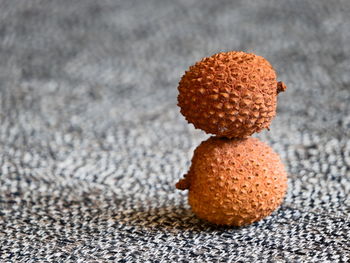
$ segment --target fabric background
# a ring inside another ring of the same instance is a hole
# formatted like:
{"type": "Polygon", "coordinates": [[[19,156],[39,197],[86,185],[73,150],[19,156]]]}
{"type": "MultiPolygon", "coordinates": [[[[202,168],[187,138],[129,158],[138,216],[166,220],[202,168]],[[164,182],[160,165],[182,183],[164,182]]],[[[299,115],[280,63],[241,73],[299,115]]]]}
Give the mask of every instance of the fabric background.
{"type": "Polygon", "coordinates": [[[74,1],[0,0],[0,11],[0,262],[287,262],[349,262],[350,258],[350,73],[350,0],[284,1],[202,1],[190,0],[108,1],[80,0],[74,1]],[[289,190],[282,207],[271,216],[248,227],[238,228],[217,227],[197,219],[187,205],[187,192],[176,191],[174,184],[188,169],[194,148],[209,136],[185,122],[176,105],[177,83],[186,69],[202,57],[229,50],[243,50],[265,56],[277,70],[279,78],[287,84],[289,90],[279,96],[278,113],[269,132],[265,131],[256,136],[273,147],[282,157],[289,174],[289,190]]]}

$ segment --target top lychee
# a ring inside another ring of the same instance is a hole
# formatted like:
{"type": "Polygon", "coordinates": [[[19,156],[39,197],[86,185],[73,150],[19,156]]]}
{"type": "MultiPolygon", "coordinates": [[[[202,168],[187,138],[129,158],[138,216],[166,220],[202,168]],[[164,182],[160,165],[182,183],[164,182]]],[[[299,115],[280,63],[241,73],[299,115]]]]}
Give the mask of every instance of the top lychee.
{"type": "Polygon", "coordinates": [[[282,82],[277,82],[275,71],[267,60],[260,56],[243,52],[233,52],[219,53],[203,59],[192,66],[184,74],[179,84],[178,104],[187,121],[191,123],[197,128],[201,129],[208,133],[214,134],[220,137],[237,138],[245,138],[268,127],[276,113],[276,108],[277,94],[287,88],[282,82]]]}

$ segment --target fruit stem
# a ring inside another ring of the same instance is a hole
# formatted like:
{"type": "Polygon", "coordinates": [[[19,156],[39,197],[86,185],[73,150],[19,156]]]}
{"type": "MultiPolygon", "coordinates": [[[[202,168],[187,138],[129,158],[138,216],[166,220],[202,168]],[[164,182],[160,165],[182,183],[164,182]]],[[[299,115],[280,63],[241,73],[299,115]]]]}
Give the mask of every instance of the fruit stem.
{"type": "Polygon", "coordinates": [[[187,175],[184,175],[184,178],[180,180],[180,181],[176,183],[176,188],[180,190],[184,190],[189,189],[190,185],[187,175]]]}
{"type": "Polygon", "coordinates": [[[281,92],[284,92],[287,88],[285,84],[281,81],[277,83],[277,94],[281,92]]]}

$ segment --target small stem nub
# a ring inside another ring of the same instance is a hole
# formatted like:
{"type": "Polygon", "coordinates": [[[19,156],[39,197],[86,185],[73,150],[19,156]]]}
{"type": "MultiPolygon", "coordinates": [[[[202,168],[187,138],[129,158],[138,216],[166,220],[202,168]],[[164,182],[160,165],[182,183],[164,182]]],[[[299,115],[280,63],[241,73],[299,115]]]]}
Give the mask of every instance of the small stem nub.
{"type": "Polygon", "coordinates": [[[184,190],[189,189],[190,185],[188,177],[186,177],[186,174],[183,179],[182,179],[178,182],[176,184],[176,188],[180,190],[184,190]]]}
{"type": "Polygon", "coordinates": [[[281,81],[277,83],[277,94],[281,92],[284,92],[287,88],[285,84],[281,81]]]}

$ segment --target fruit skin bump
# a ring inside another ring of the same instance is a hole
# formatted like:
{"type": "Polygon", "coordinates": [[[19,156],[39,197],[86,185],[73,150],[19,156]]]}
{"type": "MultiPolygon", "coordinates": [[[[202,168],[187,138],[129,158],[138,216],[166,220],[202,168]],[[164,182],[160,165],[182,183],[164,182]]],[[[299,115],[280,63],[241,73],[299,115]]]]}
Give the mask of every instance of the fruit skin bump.
{"type": "Polygon", "coordinates": [[[189,203],[194,213],[200,218],[219,225],[241,226],[250,224],[259,220],[271,214],[282,202],[287,188],[287,175],[283,165],[278,155],[269,146],[255,138],[239,139],[231,139],[212,137],[199,145],[195,151],[192,160],[192,164],[187,175],[176,184],[177,188],[182,190],[189,189],[189,203]]]}
{"type": "Polygon", "coordinates": [[[285,90],[286,86],[281,82],[277,82],[276,78],[276,74],[269,62],[260,56],[243,52],[230,51],[216,54],[210,57],[204,58],[188,69],[180,80],[178,88],[179,92],[178,99],[178,105],[181,109],[181,113],[185,116],[186,120],[197,128],[203,130],[207,133],[214,134],[220,137],[235,138],[244,138],[261,131],[269,126],[276,113],[276,106],[277,94],[285,90]]]}

